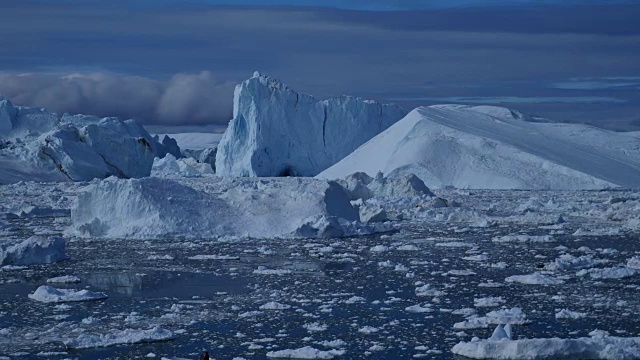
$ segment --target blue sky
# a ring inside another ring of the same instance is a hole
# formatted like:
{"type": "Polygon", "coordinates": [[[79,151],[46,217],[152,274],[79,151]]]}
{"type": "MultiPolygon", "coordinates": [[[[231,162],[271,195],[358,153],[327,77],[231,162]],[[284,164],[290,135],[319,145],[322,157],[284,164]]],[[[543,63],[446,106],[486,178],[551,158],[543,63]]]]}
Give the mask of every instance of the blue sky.
{"type": "Polygon", "coordinates": [[[640,127],[640,4],[633,2],[591,1],[424,1],[396,0],[316,1],[306,0],[276,2],[259,0],[226,2],[206,0],[191,2],[138,0],[133,6],[131,1],[40,1],[4,0],[0,6],[0,94],[19,104],[46,107],[58,112],[79,112],[137,118],[147,123],[176,124],[226,124],[230,117],[233,86],[257,71],[279,78],[295,89],[323,98],[347,94],[397,103],[406,108],[451,101],[502,105],[556,120],[595,123],[613,128],[640,127]]]}

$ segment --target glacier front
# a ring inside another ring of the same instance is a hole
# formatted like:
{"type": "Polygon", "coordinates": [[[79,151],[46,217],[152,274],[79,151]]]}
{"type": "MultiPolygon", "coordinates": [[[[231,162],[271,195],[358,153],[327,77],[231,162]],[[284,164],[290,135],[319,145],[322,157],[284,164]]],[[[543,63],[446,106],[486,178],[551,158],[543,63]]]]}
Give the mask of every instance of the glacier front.
{"type": "Polygon", "coordinates": [[[277,80],[255,72],[253,77],[238,85],[235,90],[234,96],[233,117],[219,144],[216,159],[216,170],[218,175],[227,176],[263,177],[274,176],[314,176],[342,159],[361,145],[405,116],[406,112],[397,106],[379,103],[346,96],[320,101],[309,95],[297,93],[277,80]]]}

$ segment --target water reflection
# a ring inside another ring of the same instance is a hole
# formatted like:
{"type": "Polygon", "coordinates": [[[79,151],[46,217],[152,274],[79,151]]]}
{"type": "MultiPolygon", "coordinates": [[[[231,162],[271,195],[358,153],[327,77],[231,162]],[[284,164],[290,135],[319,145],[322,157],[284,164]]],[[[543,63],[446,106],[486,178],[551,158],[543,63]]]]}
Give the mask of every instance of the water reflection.
{"type": "Polygon", "coordinates": [[[143,274],[123,273],[117,273],[113,272],[111,273],[92,273],[84,276],[84,281],[93,287],[118,293],[124,295],[131,296],[135,293],[143,290],[143,284],[147,275],[143,274]]]}
{"type": "Polygon", "coordinates": [[[156,272],[147,274],[119,272],[98,272],[85,275],[83,279],[87,284],[98,289],[105,290],[112,294],[118,294],[126,296],[150,297],[199,296],[214,296],[220,292],[235,293],[244,291],[247,283],[246,279],[221,275],[165,272],[156,272]]]}

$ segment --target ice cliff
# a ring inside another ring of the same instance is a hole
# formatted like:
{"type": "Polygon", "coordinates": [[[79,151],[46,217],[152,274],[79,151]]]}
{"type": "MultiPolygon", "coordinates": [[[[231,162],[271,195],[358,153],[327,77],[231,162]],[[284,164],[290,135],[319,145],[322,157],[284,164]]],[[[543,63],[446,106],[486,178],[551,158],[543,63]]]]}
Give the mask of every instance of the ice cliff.
{"type": "Polygon", "coordinates": [[[256,72],[253,77],[238,85],[235,89],[233,107],[233,117],[219,144],[216,159],[216,171],[220,175],[259,177],[274,176],[313,176],[339,161],[361,145],[406,115],[405,111],[394,105],[388,105],[346,96],[320,101],[309,95],[297,93],[279,81],[256,72]]]}
{"type": "Polygon", "coordinates": [[[66,114],[61,117],[41,109],[14,106],[9,100],[1,100],[0,108],[0,183],[9,183],[24,180],[32,180],[81,181],[107,177],[112,175],[125,178],[149,176],[155,157],[163,158],[166,153],[180,153],[175,141],[165,137],[161,142],[152,136],[135,120],[122,120],[111,117],[102,119],[88,115],[70,115],[66,114]]]}

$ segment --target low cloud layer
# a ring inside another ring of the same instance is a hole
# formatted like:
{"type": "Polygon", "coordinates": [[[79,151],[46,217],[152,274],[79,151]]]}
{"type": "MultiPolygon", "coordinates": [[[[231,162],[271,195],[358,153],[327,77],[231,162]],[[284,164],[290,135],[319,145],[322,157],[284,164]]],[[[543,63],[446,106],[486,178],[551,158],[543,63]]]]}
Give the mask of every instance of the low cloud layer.
{"type": "Polygon", "coordinates": [[[208,70],[197,73],[178,73],[164,81],[138,76],[133,76],[104,72],[60,74],[33,73],[23,74],[0,73],[0,95],[19,105],[43,107],[56,113],[91,114],[101,116],[116,116],[126,118],[135,118],[145,123],[178,125],[183,124],[225,124],[230,120],[232,113],[232,102],[234,83],[220,80],[208,70]]]}
{"type": "MultiPolygon", "coordinates": [[[[348,94],[385,102],[393,101],[407,109],[450,99],[508,105],[517,109],[560,121],[603,122],[636,121],[640,112],[640,93],[634,79],[640,75],[640,3],[614,4],[597,0],[562,2],[563,6],[538,5],[538,1],[521,0],[527,5],[463,7],[425,11],[361,11],[308,7],[213,6],[208,2],[145,1],[137,7],[123,1],[40,1],[0,0],[0,31],[3,35],[0,57],[0,93],[21,104],[43,106],[56,111],[80,112],[140,118],[148,124],[226,124],[231,115],[233,85],[249,77],[256,70],[277,78],[297,90],[323,98],[348,94]]],[[[419,4],[412,0],[356,0],[361,4],[419,4]]]]}

